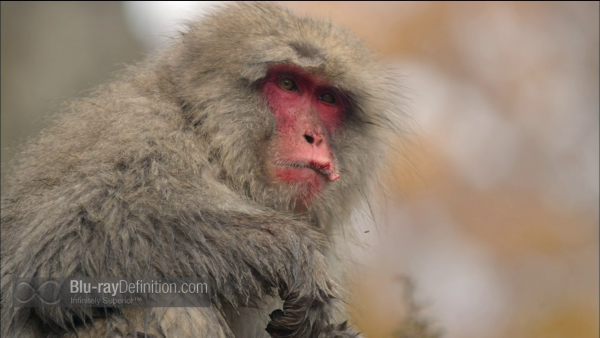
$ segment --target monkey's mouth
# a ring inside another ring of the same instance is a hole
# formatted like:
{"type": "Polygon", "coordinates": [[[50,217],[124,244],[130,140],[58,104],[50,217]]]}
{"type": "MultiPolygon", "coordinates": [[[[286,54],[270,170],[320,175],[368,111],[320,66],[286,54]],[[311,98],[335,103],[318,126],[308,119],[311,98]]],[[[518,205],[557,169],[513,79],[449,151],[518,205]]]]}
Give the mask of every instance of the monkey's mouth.
{"type": "Polygon", "coordinates": [[[277,163],[278,166],[286,168],[295,168],[304,169],[302,168],[310,169],[323,176],[327,181],[331,182],[336,181],[340,177],[330,163],[324,163],[324,164],[313,161],[307,162],[281,162],[277,163]]]}

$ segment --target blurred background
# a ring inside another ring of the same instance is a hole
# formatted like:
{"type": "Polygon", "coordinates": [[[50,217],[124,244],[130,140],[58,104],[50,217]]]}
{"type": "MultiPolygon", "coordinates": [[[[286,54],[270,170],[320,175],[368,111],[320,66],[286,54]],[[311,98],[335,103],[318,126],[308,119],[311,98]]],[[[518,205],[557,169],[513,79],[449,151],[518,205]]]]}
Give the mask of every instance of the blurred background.
{"type": "MultiPolygon", "coordinates": [[[[447,338],[545,337],[599,337],[599,2],[529,3],[386,3],[293,2],[284,4],[296,12],[328,19],[360,36],[388,63],[400,72],[415,133],[399,143],[395,170],[385,181],[391,192],[384,206],[385,212],[378,226],[361,225],[359,235],[365,246],[354,253],[358,264],[350,288],[355,300],[353,320],[366,337],[404,337],[397,331],[406,314],[401,276],[409,275],[415,284],[414,298],[421,307],[420,314],[447,338]]],[[[91,2],[87,3],[1,2],[1,116],[2,176],[17,147],[48,124],[45,118],[65,100],[111,78],[111,74],[166,43],[181,27],[181,21],[199,15],[211,4],[178,2],[91,2]]]]}

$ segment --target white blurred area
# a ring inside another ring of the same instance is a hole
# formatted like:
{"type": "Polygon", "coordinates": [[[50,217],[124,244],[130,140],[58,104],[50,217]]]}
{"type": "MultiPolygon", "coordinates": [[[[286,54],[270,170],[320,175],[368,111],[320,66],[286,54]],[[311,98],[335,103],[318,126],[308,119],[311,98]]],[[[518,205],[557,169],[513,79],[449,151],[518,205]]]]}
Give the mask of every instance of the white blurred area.
{"type": "MultiPolygon", "coordinates": [[[[399,71],[415,133],[398,142],[399,155],[393,173],[382,183],[392,192],[378,210],[384,210],[376,228],[365,222],[356,225],[359,240],[366,244],[355,252],[358,262],[350,289],[354,297],[353,320],[366,337],[401,337],[395,333],[404,315],[399,275],[407,275],[414,279],[417,301],[423,305],[422,314],[448,338],[598,338],[599,261],[599,28],[599,2],[472,3],[416,2],[285,2],[285,6],[301,15],[310,14],[344,26],[364,39],[390,65],[399,71]]],[[[15,6],[2,3],[2,146],[15,143],[46,110],[50,100],[63,100],[90,86],[91,79],[75,78],[93,65],[84,63],[104,54],[103,63],[134,62],[108,53],[108,42],[122,40],[127,33],[140,45],[138,57],[168,42],[184,28],[182,22],[201,16],[220,2],[125,2],[115,8],[124,23],[121,32],[94,6],[93,13],[103,19],[94,24],[82,19],[87,7],[100,4],[62,3],[40,9],[21,9],[23,21],[10,26],[9,15],[15,16],[15,6]],[[48,36],[49,29],[34,33],[27,29],[29,20],[49,23],[46,27],[59,28],[62,23],[75,20],[77,29],[48,36]],[[31,33],[35,38],[21,53],[11,56],[21,44],[11,45],[10,32],[22,37],[31,33]],[[74,47],[64,47],[68,41],[81,41],[80,59],[74,47]],[[63,67],[55,67],[53,61],[69,60],[63,67]],[[32,97],[28,89],[33,87],[40,97],[32,97]],[[45,53],[54,43],[58,48],[45,53]],[[67,71],[77,65],[73,75],[67,71]]],[[[134,43],[124,42],[114,48],[121,51],[134,43]]]]}
{"type": "Polygon", "coordinates": [[[185,30],[185,23],[189,21],[202,16],[207,11],[220,5],[221,1],[201,1],[197,2],[183,1],[123,1],[123,8],[128,26],[135,37],[149,50],[159,47],[163,45],[173,38],[177,36],[179,31],[185,30]]]}

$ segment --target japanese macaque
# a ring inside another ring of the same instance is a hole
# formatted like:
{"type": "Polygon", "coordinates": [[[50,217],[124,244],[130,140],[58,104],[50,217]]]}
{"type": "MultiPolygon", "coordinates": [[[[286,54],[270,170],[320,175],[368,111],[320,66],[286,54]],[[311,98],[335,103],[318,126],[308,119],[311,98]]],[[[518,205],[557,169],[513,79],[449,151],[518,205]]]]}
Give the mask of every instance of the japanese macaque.
{"type": "Polygon", "coordinates": [[[355,337],[359,336],[340,316],[340,306],[344,302],[326,257],[331,249],[331,234],[346,223],[385,163],[388,134],[400,131],[396,80],[358,39],[324,21],[297,17],[277,5],[262,3],[230,3],[192,25],[166,49],[119,74],[116,80],[100,87],[87,97],[74,101],[56,123],[27,145],[14,164],[2,193],[1,244],[2,336],[171,337],[355,337]],[[12,277],[79,277],[205,277],[211,281],[211,307],[166,308],[118,308],[87,312],[74,308],[21,308],[12,306],[12,277]]]}

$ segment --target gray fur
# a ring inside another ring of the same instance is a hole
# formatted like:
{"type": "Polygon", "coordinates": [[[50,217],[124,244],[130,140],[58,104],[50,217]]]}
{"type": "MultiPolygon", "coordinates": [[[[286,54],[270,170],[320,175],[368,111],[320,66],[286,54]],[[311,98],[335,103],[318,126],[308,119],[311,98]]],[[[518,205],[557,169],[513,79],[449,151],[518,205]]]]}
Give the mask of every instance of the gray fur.
{"type": "Polygon", "coordinates": [[[386,136],[399,129],[395,122],[400,113],[394,100],[395,82],[357,38],[325,22],[298,18],[276,5],[259,3],[233,3],[194,24],[167,49],[120,74],[116,81],[97,88],[89,97],[74,101],[53,127],[46,130],[21,153],[2,192],[2,275],[2,337],[54,335],[76,332],[81,336],[126,336],[146,332],[150,336],[232,337],[232,320],[242,307],[257,307],[271,297],[283,299],[283,316],[274,316],[269,324],[274,336],[305,337],[355,337],[348,325],[331,323],[341,295],[327,268],[325,256],[334,224],[343,224],[384,162],[386,136]],[[263,171],[262,157],[275,130],[274,119],[258,88],[271,64],[293,63],[311,74],[317,74],[344,92],[351,103],[347,120],[331,140],[341,178],[327,187],[306,209],[295,206],[290,189],[269,183],[263,171]],[[74,310],[11,308],[11,278],[37,276],[135,277],[140,276],[198,276],[210,278],[214,292],[210,308],[126,309],[105,315],[74,310]]]}

